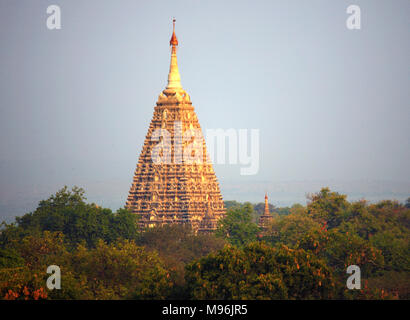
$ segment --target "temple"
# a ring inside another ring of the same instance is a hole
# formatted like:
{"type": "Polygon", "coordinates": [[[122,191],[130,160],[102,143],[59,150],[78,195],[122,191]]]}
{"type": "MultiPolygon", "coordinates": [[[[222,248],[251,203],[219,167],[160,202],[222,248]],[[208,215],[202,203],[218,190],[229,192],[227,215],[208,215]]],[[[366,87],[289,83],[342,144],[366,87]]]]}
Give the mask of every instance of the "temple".
{"type": "Polygon", "coordinates": [[[200,125],[189,96],[186,91],[182,88],[177,61],[177,52],[178,42],[175,32],[175,20],[174,18],[172,36],[170,41],[171,57],[167,87],[160,93],[136,168],[126,204],[126,208],[139,216],[139,226],[144,228],[167,224],[190,224],[194,231],[200,233],[209,233],[216,229],[218,220],[225,215],[225,209],[218,182],[207,152],[205,142],[200,125]]]}
{"type": "Polygon", "coordinates": [[[272,219],[273,217],[270,213],[269,209],[268,198],[267,194],[265,194],[265,202],[264,213],[260,216],[259,225],[259,227],[263,230],[261,231],[265,231],[268,225],[272,219]]]}

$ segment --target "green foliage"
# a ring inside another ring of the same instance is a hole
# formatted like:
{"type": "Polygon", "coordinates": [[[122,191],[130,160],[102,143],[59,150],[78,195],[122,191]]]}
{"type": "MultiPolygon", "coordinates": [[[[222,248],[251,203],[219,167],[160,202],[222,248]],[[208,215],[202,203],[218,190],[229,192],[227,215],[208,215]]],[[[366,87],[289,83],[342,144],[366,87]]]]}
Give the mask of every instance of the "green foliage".
{"type": "Polygon", "coordinates": [[[388,271],[381,276],[371,277],[365,282],[365,286],[369,288],[382,288],[383,293],[390,293],[395,298],[399,298],[405,300],[410,300],[410,284],[409,273],[407,272],[388,271]]]}
{"type": "Polygon", "coordinates": [[[346,201],[346,196],[335,193],[324,187],[319,193],[310,196],[310,201],[306,208],[297,208],[289,215],[274,218],[271,224],[265,233],[263,239],[275,246],[280,244],[284,244],[295,249],[301,248],[325,260],[332,269],[336,278],[342,283],[346,278],[346,267],[353,264],[360,266],[363,279],[371,279],[370,285],[385,283],[379,287],[367,288],[371,291],[364,293],[345,293],[344,297],[357,298],[377,298],[381,295],[387,297],[387,292],[400,297],[408,296],[408,291],[403,289],[410,286],[410,255],[409,236],[410,210],[395,201],[384,201],[374,204],[369,204],[365,201],[359,201],[351,203],[346,201]],[[398,285],[393,290],[385,275],[393,271],[400,276],[405,275],[407,286],[398,285]]]}
{"type": "Polygon", "coordinates": [[[238,208],[242,207],[243,204],[239,202],[234,200],[229,200],[231,201],[224,201],[225,208],[228,209],[234,208],[238,208]]]}
{"type": "Polygon", "coordinates": [[[296,250],[284,246],[274,248],[263,243],[252,243],[241,249],[233,246],[228,246],[218,252],[193,262],[187,266],[187,282],[193,299],[302,299],[329,298],[333,297],[336,291],[331,272],[324,262],[300,249],[296,250]]]}
{"type": "Polygon", "coordinates": [[[137,243],[151,250],[157,250],[161,256],[171,256],[180,261],[186,263],[194,259],[208,254],[209,252],[221,249],[224,245],[225,241],[219,238],[217,238],[212,234],[204,235],[206,234],[195,235],[190,226],[186,225],[165,225],[149,229],[145,232],[141,234],[137,243]]]}
{"type": "Polygon", "coordinates": [[[12,250],[22,259],[22,263],[18,266],[0,269],[0,297],[7,299],[39,299],[56,298],[60,294],[67,298],[79,298],[82,296],[76,295],[67,295],[75,288],[79,292],[81,287],[72,283],[72,274],[70,270],[69,256],[63,242],[63,235],[57,231],[53,233],[46,231],[42,234],[27,236],[20,240],[15,240],[7,244],[7,250],[12,250]],[[63,290],[50,292],[46,287],[46,282],[47,276],[46,271],[48,266],[53,264],[61,266],[61,269],[64,274],[62,281],[63,290]]]}
{"type": "MultiPolygon", "coordinates": [[[[299,204],[295,204],[291,207],[276,207],[270,203],[268,204],[270,213],[274,215],[276,214],[281,215],[286,215],[290,214],[291,210],[295,208],[303,207],[303,206],[299,204]]],[[[251,213],[252,219],[253,222],[257,224],[259,221],[260,216],[264,213],[265,203],[263,202],[259,202],[261,203],[251,204],[253,207],[253,212],[251,213]]],[[[244,206],[249,204],[249,202],[247,202],[243,203],[232,200],[228,201],[224,201],[225,207],[229,212],[232,209],[238,209],[240,210],[244,208],[244,206]]]]}
{"type": "Polygon", "coordinates": [[[5,268],[20,267],[23,265],[24,261],[22,257],[20,256],[16,250],[9,248],[0,249],[0,268],[5,268]]]}
{"type": "Polygon", "coordinates": [[[312,233],[321,229],[321,225],[317,222],[307,215],[299,212],[300,213],[293,213],[286,216],[279,216],[272,220],[265,233],[264,238],[266,241],[276,244],[282,243],[292,247],[296,247],[301,238],[307,234],[312,233]]]}
{"type": "Polygon", "coordinates": [[[345,279],[346,270],[349,265],[360,265],[362,277],[366,278],[375,275],[383,270],[384,264],[384,260],[380,250],[376,249],[367,241],[353,234],[345,234],[341,233],[336,230],[321,230],[313,233],[306,234],[300,241],[298,246],[313,253],[317,256],[325,259],[327,263],[341,279],[345,279]]]}
{"type": "Polygon", "coordinates": [[[339,193],[330,191],[329,188],[323,188],[320,192],[309,196],[310,202],[307,206],[307,213],[311,216],[316,220],[327,224],[329,228],[337,227],[341,222],[346,209],[349,207],[349,203],[346,199],[346,195],[340,195],[339,193]]]}
{"type": "Polygon", "coordinates": [[[159,255],[164,261],[167,269],[171,271],[171,279],[174,284],[172,291],[169,298],[176,299],[186,299],[188,294],[185,287],[185,265],[193,260],[204,256],[212,252],[223,248],[225,241],[212,234],[204,235],[196,235],[189,226],[179,225],[164,225],[166,226],[152,228],[141,234],[138,240],[138,244],[146,248],[151,251],[157,251],[159,255]]]}
{"type": "Polygon", "coordinates": [[[40,234],[44,231],[59,232],[63,233],[68,244],[74,247],[79,243],[85,241],[88,247],[94,247],[100,238],[107,242],[111,242],[119,238],[131,239],[135,239],[138,233],[136,215],[130,213],[123,209],[119,209],[115,214],[109,209],[101,208],[94,204],[89,204],[85,203],[84,190],[80,188],[74,187],[71,191],[66,186],[46,200],[40,201],[38,208],[32,213],[25,214],[24,216],[16,218],[16,224],[6,225],[0,235],[0,245],[16,239],[21,239],[25,236],[29,235],[40,234]]]}
{"type": "Polygon", "coordinates": [[[7,299],[48,299],[113,299],[130,298],[147,299],[163,299],[167,296],[172,285],[169,274],[157,253],[148,251],[144,248],[136,245],[133,241],[121,240],[107,245],[103,240],[99,240],[95,248],[89,248],[80,244],[73,252],[69,252],[64,245],[64,237],[61,233],[45,231],[42,235],[28,236],[19,241],[8,244],[24,261],[21,267],[0,269],[0,296],[7,299]],[[45,288],[46,280],[49,275],[45,273],[49,265],[58,265],[61,269],[61,289],[51,291],[45,288]]]}
{"type": "Polygon", "coordinates": [[[48,199],[41,201],[36,210],[21,217],[11,224],[2,223],[0,233],[0,298],[9,299],[274,299],[384,299],[394,298],[408,299],[410,295],[410,248],[409,243],[410,215],[409,200],[404,204],[388,200],[369,205],[365,200],[349,203],[344,196],[325,188],[310,197],[306,207],[298,204],[285,208],[276,208],[270,225],[261,233],[256,224],[263,205],[243,204],[235,201],[225,202],[229,212],[220,222],[216,234],[196,235],[188,226],[170,225],[139,231],[135,215],[122,208],[115,212],[85,202],[84,190],[75,187],[70,191],[66,186],[48,199]],[[346,267],[353,264],[361,267],[363,290],[346,290],[346,267]],[[45,271],[49,265],[59,265],[62,273],[61,290],[48,290],[45,285],[48,275],[45,271]]]}
{"type": "Polygon", "coordinates": [[[218,221],[218,228],[216,232],[216,235],[225,239],[233,245],[239,246],[243,246],[251,242],[256,240],[256,237],[259,230],[256,224],[252,222],[252,216],[253,208],[250,203],[246,203],[242,208],[236,208],[228,210],[226,216],[222,219],[218,221]]]}
{"type": "Polygon", "coordinates": [[[155,252],[147,252],[145,248],[137,246],[133,241],[123,240],[111,244],[107,244],[100,239],[95,248],[88,249],[80,244],[72,258],[73,269],[76,275],[82,274],[86,280],[87,291],[93,299],[116,299],[125,298],[148,299],[163,299],[167,296],[172,284],[169,278],[169,273],[165,268],[163,263],[155,252]]]}

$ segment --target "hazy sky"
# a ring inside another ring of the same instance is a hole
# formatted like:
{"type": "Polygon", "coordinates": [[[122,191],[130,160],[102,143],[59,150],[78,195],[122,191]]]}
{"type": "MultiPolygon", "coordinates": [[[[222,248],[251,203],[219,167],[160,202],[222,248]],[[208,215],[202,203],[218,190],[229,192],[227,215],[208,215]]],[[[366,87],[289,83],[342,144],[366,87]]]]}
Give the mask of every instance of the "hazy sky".
{"type": "Polygon", "coordinates": [[[142,1],[128,0],[114,1],[0,0],[0,220],[35,209],[37,203],[65,185],[85,187],[89,200],[116,209],[124,204],[158,95],[165,88],[170,59],[169,42],[172,30],[171,19],[176,16],[179,44],[178,59],[182,85],[190,95],[202,128],[260,129],[260,169],[257,175],[244,177],[239,174],[240,166],[215,165],[224,199],[263,201],[265,190],[271,194],[270,201],[274,204],[289,204],[304,198],[305,193],[316,191],[325,184],[356,197],[367,196],[375,200],[388,196],[403,200],[410,192],[410,67],[410,4],[409,0],[269,1],[142,1]],[[61,6],[62,30],[50,30],[46,28],[47,7],[53,4],[61,6]],[[346,9],[351,3],[361,7],[361,30],[348,30],[346,9]]]}

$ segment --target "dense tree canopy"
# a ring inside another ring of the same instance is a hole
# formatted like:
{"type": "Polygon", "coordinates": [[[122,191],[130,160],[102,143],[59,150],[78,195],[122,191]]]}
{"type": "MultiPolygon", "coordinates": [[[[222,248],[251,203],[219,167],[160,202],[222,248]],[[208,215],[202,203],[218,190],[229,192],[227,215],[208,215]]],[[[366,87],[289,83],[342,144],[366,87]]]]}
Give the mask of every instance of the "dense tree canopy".
{"type": "Polygon", "coordinates": [[[74,246],[81,242],[85,242],[88,247],[94,247],[97,243],[99,239],[110,242],[120,238],[133,239],[137,236],[138,231],[136,221],[136,215],[130,213],[123,209],[119,209],[115,214],[109,209],[101,208],[94,204],[86,204],[83,189],[75,187],[70,191],[65,187],[46,200],[40,201],[38,208],[35,211],[16,218],[16,223],[7,226],[2,232],[0,236],[0,241],[3,242],[16,238],[21,238],[27,235],[40,234],[44,231],[62,232],[67,243],[74,246]]]}
{"type": "Polygon", "coordinates": [[[244,204],[234,201],[229,202],[227,215],[220,221],[215,234],[199,235],[185,225],[168,225],[142,230],[138,230],[136,216],[121,208],[115,212],[86,202],[83,189],[74,187],[71,191],[66,187],[40,203],[36,210],[16,219],[16,223],[0,225],[0,298],[7,299],[302,299],[410,299],[410,248],[409,244],[410,216],[409,200],[404,204],[388,200],[372,204],[365,201],[348,202],[346,197],[326,188],[310,196],[306,207],[299,204],[284,208],[274,208],[272,221],[263,232],[255,223],[260,215],[261,205],[244,204]],[[346,289],[347,267],[354,264],[360,267],[363,285],[361,290],[346,289]],[[46,287],[47,269],[51,265],[60,266],[62,275],[61,289],[50,290],[46,287]]]}
{"type": "Polygon", "coordinates": [[[256,240],[256,237],[259,230],[256,224],[252,220],[253,207],[250,203],[246,203],[242,208],[233,208],[228,210],[226,217],[218,221],[218,228],[216,232],[217,236],[225,238],[230,243],[237,246],[242,246],[246,244],[256,240]]]}
{"type": "Polygon", "coordinates": [[[325,263],[302,249],[291,249],[285,246],[274,248],[263,243],[254,242],[241,249],[234,246],[227,246],[222,250],[192,263],[187,266],[187,279],[193,299],[296,299],[331,298],[335,296],[335,284],[330,270],[325,263]]]}
{"type": "Polygon", "coordinates": [[[353,264],[360,266],[362,276],[371,288],[380,288],[393,294],[408,298],[410,289],[410,258],[409,235],[410,210],[400,203],[393,201],[384,201],[374,204],[369,204],[365,201],[359,201],[351,203],[346,200],[346,196],[331,191],[327,188],[323,188],[320,192],[309,197],[310,201],[306,207],[300,208],[286,216],[280,216],[273,220],[263,238],[267,242],[273,245],[284,244],[294,248],[301,248],[308,251],[325,260],[327,265],[331,268],[341,283],[346,277],[346,267],[353,264]]]}
{"type": "Polygon", "coordinates": [[[98,241],[95,248],[88,248],[81,244],[74,250],[68,251],[64,244],[64,235],[60,232],[51,232],[45,231],[40,235],[24,237],[21,241],[15,241],[8,245],[17,251],[21,260],[19,265],[12,265],[0,270],[0,294],[6,298],[14,297],[18,299],[35,298],[74,299],[118,299],[122,298],[161,299],[166,298],[172,285],[169,279],[169,273],[156,253],[147,252],[145,248],[137,246],[133,241],[121,240],[107,245],[102,239],[98,241]],[[49,275],[45,272],[50,265],[58,265],[61,269],[61,290],[55,290],[51,291],[46,288],[46,280],[49,275]]]}
{"type": "Polygon", "coordinates": [[[222,249],[226,241],[213,235],[195,235],[190,226],[176,225],[164,225],[166,226],[150,229],[140,235],[137,241],[139,245],[144,246],[148,250],[158,252],[160,257],[165,261],[166,266],[171,272],[171,278],[174,284],[169,298],[178,299],[186,299],[189,295],[186,290],[185,273],[185,265],[195,259],[200,258],[212,252],[222,249]]]}

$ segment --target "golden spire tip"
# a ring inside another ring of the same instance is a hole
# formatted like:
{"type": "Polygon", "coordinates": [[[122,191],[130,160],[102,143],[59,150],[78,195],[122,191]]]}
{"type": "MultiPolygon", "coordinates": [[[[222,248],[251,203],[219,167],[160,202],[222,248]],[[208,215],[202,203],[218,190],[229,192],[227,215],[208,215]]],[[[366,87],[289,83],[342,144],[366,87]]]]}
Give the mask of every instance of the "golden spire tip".
{"type": "Polygon", "coordinates": [[[170,45],[173,46],[178,46],[178,42],[177,38],[175,34],[175,24],[176,20],[177,19],[173,18],[173,31],[172,36],[170,41],[170,45]]]}

